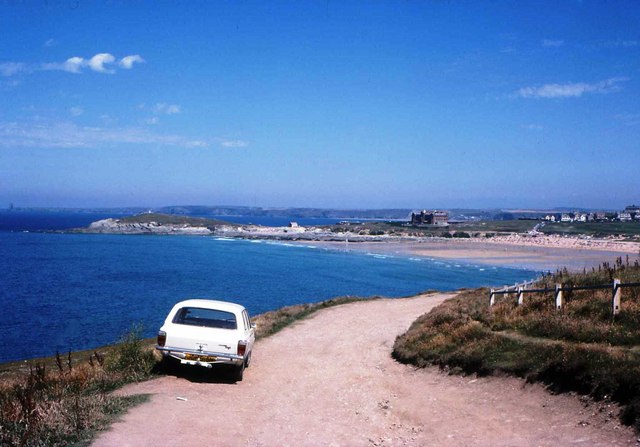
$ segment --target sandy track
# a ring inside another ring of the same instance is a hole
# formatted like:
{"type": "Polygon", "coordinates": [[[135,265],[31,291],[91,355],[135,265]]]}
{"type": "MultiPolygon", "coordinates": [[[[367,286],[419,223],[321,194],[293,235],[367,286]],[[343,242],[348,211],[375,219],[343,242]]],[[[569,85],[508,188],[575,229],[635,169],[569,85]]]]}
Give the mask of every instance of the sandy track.
{"type": "Polygon", "coordinates": [[[245,380],[239,384],[219,383],[214,375],[207,384],[190,375],[186,378],[170,376],[124,388],[124,393],[152,393],[151,401],[134,409],[95,441],[94,446],[200,446],[204,445],[237,446],[562,446],[572,445],[595,446],[636,445],[632,431],[619,425],[616,418],[601,406],[585,404],[573,395],[552,396],[537,385],[524,386],[522,381],[509,378],[483,378],[448,376],[434,368],[419,370],[394,362],[389,355],[395,338],[416,318],[451,295],[439,294],[414,298],[354,303],[325,310],[256,344],[251,367],[245,373],[245,380]]]}

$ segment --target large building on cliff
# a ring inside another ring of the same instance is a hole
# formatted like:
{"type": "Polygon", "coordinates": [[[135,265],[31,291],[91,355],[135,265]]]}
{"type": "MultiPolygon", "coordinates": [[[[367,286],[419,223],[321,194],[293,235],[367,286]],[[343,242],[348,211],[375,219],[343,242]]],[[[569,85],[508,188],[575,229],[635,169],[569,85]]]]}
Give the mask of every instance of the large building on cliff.
{"type": "Polygon", "coordinates": [[[444,226],[448,226],[448,213],[444,211],[433,210],[433,211],[423,210],[418,213],[412,213],[411,218],[411,225],[423,225],[444,226]]]}

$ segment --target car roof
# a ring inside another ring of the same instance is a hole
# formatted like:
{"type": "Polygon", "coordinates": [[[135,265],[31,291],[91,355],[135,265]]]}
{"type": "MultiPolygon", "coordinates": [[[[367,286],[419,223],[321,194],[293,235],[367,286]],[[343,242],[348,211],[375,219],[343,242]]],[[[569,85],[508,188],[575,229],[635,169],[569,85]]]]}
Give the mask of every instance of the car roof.
{"type": "Polygon", "coordinates": [[[246,309],[242,305],[234,303],[224,301],[203,299],[189,299],[176,303],[172,310],[176,310],[180,308],[187,307],[195,307],[220,310],[231,312],[240,313],[246,309]]]}

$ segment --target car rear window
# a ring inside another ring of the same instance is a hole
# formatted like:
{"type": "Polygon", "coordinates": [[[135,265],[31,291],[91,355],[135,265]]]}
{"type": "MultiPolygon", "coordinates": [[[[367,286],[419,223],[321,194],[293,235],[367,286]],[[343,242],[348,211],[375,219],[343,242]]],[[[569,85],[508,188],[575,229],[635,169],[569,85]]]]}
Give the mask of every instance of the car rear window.
{"type": "Polygon", "coordinates": [[[237,329],[237,324],[235,314],[229,312],[213,309],[193,307],[184,307],[179,309],[174,318],[172,323],[205,327],[227,329],[237,329]]]}

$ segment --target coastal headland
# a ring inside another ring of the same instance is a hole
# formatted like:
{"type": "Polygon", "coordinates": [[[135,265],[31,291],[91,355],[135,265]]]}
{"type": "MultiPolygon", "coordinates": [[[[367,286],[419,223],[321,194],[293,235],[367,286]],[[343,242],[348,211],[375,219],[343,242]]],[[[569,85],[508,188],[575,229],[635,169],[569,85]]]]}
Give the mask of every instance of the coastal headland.
{"type": "Polygon", "coordinates": [[[466,233],[454,230],[433,232],[417,231],[411,228],[377,222],[361,223],[343,223],[335,225],[270,227],[257,225],[245,225],[210,219],[158,214],[141,214],[119,219],[106,219],[94,222],[86,228],[72,230],[76,232],[145,235],[180,235],[211,236],[227,238],[258,239],[316,245],[334,250],[355,250],[378,253],[445,259],[491,265],[509,266],[544,271],[567,267],[571,270],[580,270],[597,266],[603,262],[613,263],[617,257],[628,258],[632,263],[640,257],[640,241],[635,238],[620,236],[597,237],[592,234],[565,235],[523,231],[492,231],[490,224],[484,232],[466,233]]]}

